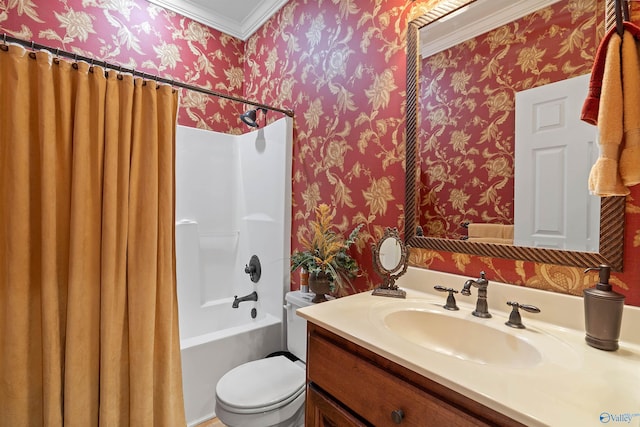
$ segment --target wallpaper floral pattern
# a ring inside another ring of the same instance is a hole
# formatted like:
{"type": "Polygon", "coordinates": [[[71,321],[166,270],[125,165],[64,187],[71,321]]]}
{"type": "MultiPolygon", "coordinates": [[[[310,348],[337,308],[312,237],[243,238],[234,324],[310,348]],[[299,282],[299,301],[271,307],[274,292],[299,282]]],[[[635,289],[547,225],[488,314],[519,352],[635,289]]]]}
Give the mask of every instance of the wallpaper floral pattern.
{"type": "MultiPolygon", "coordinates": [[[[357,258],[365,268],[364,276],[354,282],[360,290],[369,289],[379,283],[370,263],[371,251],[367,245],[378,239],[385,226],[403,228],[404,180],[404,130],[406,54],[403,45],[408,21],[430,9],[436,2],[413,2],[373,1],[366,7],[363,2],[334,0],[326,1],[291,1],[248,41],[246,50],[248,75],[252,76],[244,91],[250,97],[262,98],[265,103],[285,103],[296,111],[293,190],[293,245],[295,250],[299,236],[308,234],[308,218],[319,203],[329,203],[335,206],[345,232],[358,223],[365,224],[357,258]]],[[[583,273],[582,269],[435,251],[411,249],[412,265],[476,277],[483,269],[492,280],[566,293],[578,294],[595,283],[594,277],[583,273]]],[[[640,305],[639,267],[632,260],[640,245],[640,237],[632,237],[639,225],[639,218],[630,213],[637,210],[629,196],[625,245],[625,274],[614,274],[612,280],[627,297],[627,303],[640,305]]],[[[587,40],[574,39],[576,50],[593,49],[597,29],[587,16],[592,6],[590,0],[565,0],[580,23],[564,24],[564,28],[586,22],[592,26],[587,40]]],[[[576,75],[586,72],[583,68],[573,71],[576,75]]]]}
{"type": "Polygon", "coordinates": [[[575,2],[561,2],[422,60],[420,86],[421,123],[418,137],[421,142],[420,222],[428,236],[457,239],[468,234],[460,225],[465,222],[513,224],[514,208],[515,94],[520,91],[589,73],[604,26],[604,0],[575,2]]]}
{"type": "MultiPolygon", "coordinates": [[[[243,95],[244,63],[244,42],[142,0],[56,0],[36,2],[29,0],[0,0],[0,28],[3,33],[25,40],[32,40],[38,43],[138,71],[203,87],[213,91],[239,97],[243,95]]],[[[185,125],[231,133],[245,132],[246,126],[239,121],[238,116],[244,110],[242,104],[190,91],[182,90],[179,123],[185,125]]]]}
{"type": "MultiPolygon", "coordinates": [[[[491,62],[488,68],[505,87],[515,84],[521,84],[523,88],[531,86],[541,76],[561,75],[574,76],[586,73],[584,67],[578,65],[578,56],[573,56],[576,62],[565,61],[564,54],[561,62],[546,54],[550,52],[559,52],[577,49],[580,56],[592,63],[595,50],[604,31],[602,27],[603,16],[597,15],[604,9],[601,0],[566,0],[549,9],[547,14],[528,17],[535,19],[548,19],[557,13],[556,25],[547,25],[547,31],[552,35],[565,30],[566,37],[554,45],[548,46],[546,51],[521,50],[529,54],[512,57],[511,66],[516,72],[524,74],[521,81],[509,79],[500,75],[498,64],[510,64],[501,58],[491,62]],[[533,70],[528,77],[525,70],[533,66],[533,70]],[[561,25],[562,15],[569,25],[561,25]],[[544,56],[551,59],[544,62],[544,56]],[[596,15],[591,14],[595,8],[596,15]]],[[[577,295],[581,295],[584,289],[593,286],[596,281],[593,276],[584,274],[583,269],[493,258],[424,250],[411,252],[411,261],[415,265],[438,270],[473,275],[482,270],[490,272],[496,280],[519,285],[577,295]]],[[[640,221],[637,197],[640,188],[634,186],[626,204],[624,255],[624,273],[613,274],[611,282],[617,286],[617,290],[625,294],[627,304],[640,305],[639,279],[640,267],[636,261],[640,241],[638,228],[640,221]]],[[[484,38],[480,37],[473,41],[475,47],[484,40],[491,46],[494,41],[504,38],[505,48],[512,44],[513,38],[521,37],[520,31],[527,28],[530,22],[522,22],[516,27],[507,27],[484,38]]],[[[489,136],[499,138],[498,129],[503,130],[504,125],[498,120],[503,117],[504,109],[494,107],[511,104],[509,97],[500,97],[498,102],[489,103],[499,126],[489,126],[489,136]]],[[[490,167],[498,183],[505,171],[511,171],[512,165],[505,161],[490,167]]],[[[637,23],[640,16],[640,4],[631,2],[631,19],[637,23]]],[[[473,76],[466,80],[467,76],[452,80],[460,88],[460,82],[477,82],[485,76],[473,76]]],[[[466,195],[452,191],[451,201],[459,203],[466,202],[466,195]]],[[[464,146],[467,135],[457,133],[453,139],[460,146],[464,146]]],[[[512,143],[496,144],[496,153],[506,158],[501,150],[512,143]]],[[[492,150],[482,146],[481,157],[491,157],[492,150]]],[[[497,192],[489,191],[486,199],[502,196],[497,192]]],[[[469,196],[469,200],[482,193],[474,190],[469,196]]],[[[473,60],[481,63],[485,59],[476,55],[473,60]]],[[[434,225],[434,231],[440,231],[445,227],[434,225]]],[[[487,134],[480,134],[478,140],[487,139],[487,134]]],[[[507,202],[512,202],[511,196],[503,196],[507,202]]],[[[490,59],[496,58],[496,54],[489,52],[490,59]]],[[[423,185],[429,182],[427,178],[422,181],[423,185]]],[[[548,82],[558,80],[553,76],[548,82]]],[[[491,80],[485,85],[490,87],[491,80]]],[[[432,59],[437,67],[439,63],[432,59]]],[[[480,206],[484,200],[480,197],[480,206]]],[[[503,211],[497,208],[495,213],[503,211]]]]}
{"type": "Polygon", "coordinates": [[[386,226],[403,228],[404,183],[404,130],[405,52],[406,24],[412,5],[405,1],[300,0],[291,1],[248,41],[246,49],[248,79],[244,89],[247,98],[257,98],[274,105],[287,105],[295,111],[295,132],[293,190],[293,245],[295,250],[300,237],[310,235],[308,220],[319,203],[326,203],[336,207],[338,228],[346,235],[356,224],[363,224],[355,255],[363,269],[363,276],[355,281],[360,289],[367,289],[381,282],[372,268],[370,244],[381,237],[386,226]]]}
{"type": "MultiPolygon", "coordinates": [[[[154,74],[241,96],[273,106],[292,109],[295,113],[294,136],[292,230],[292,249],[298,248],[299,235],[306,233],[308,220],[315,206],[324,202],[335,207],[341,231],[351,230],[355,224],[365,223],[354,255],[363,267],[363,275],[354,282],[359,290],[369,289],[380,283],[371,266],[371,244],[380,237],[387,225],[403,230],[406,60],[405,41],[408,21],[430,9],[438,0],[409,1],[403,0],[291,0],[245,43],[141,0],[0,0],[0,32],[154,74]]],[[[488,279],[575,294],[594,283],[594,277],[584,275],[580,269],[424,250],[411,250],[411,261],[414,265],[471,276],[485,269],[488,279]]],[[[237,116],[243,105],[183,90],[179,115],[179,124],[237,133],[245,131],[237,116]]],[[[640,187],[633,187],[627,203],[625,250],[625,273],[614,275],[613,281],[627,296],[627,303],[640,305],[640,267],[635,260],[640,252],[640,207],[637,203],[640,187]]],[[[297,288],[297,278],[294,274],[292,286],[297,288]]],[[[568,0],[579,4],[587,0],[568,0]]]]}

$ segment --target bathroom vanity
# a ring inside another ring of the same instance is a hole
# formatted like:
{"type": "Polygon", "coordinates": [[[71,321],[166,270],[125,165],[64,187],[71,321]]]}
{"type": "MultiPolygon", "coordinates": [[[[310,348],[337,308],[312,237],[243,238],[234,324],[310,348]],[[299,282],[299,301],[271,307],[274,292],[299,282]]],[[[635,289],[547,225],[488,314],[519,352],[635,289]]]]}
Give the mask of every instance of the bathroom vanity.
{"type": "Polygon", "coordinates": [[[308,330],[308,345],[306,426],[363,426],[367,425],[384,426],[402,425],[411,426],[521,426],[521,424],[433,381],[314,324],[310,324],[308,330]]]}
{"type": "Polygon", "coordinates": [[[306,426],[413,426],[522,425],[533,426],[600,425],[603,416],[614,420],[628,417],[630,426],[640,424],[640,338],[632,326],[640,321],[640,310],[635,307],[625,307],[620,347],[616,352],[601,351],[587,346],[584,340],[582,298],[496,283],[489,276],[488,299],[492,319],[480,319],[471,315],[477,294],[467,297],[456,295],[460,311],[443,310],[446,295],[430,290],[436,284],[460,289],[468,277],[411,268],[398,284],[407,291],[407,299],[383,298],[366,292],[298,310],[298,314],[308,320],[308,335],[306,426]],[[537,305],[542,310],[540,314],[521,313],[525,330],[506,327],[510,309],[506,301],[537,305]]]}

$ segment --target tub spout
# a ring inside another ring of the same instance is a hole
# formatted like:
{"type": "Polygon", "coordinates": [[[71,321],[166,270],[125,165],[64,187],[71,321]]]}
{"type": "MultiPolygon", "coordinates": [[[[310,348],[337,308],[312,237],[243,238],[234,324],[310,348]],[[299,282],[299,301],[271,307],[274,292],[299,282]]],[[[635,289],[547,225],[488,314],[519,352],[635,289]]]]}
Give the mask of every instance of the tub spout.
{"type": "Polygon", "coordinates": [[[251,301],[258,301],[258,295],[256,291],[255,291],[250,294],[242,297],[240,297],[234,296],[234,300],[232,304],[232,308],[238,308],[240,302],[251,301]]]}

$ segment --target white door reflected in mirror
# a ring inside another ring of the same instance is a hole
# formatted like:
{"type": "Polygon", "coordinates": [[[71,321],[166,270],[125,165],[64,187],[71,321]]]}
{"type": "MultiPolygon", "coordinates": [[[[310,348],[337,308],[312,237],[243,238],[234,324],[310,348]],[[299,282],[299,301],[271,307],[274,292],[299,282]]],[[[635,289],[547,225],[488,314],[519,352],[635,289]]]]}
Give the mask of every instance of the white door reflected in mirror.
{"type": "Polygon", "coordinates": [[[526,90],[516,93],[515,116],[516,120],[515,129],[516,140],[515,149],[515,187],[519,189],[515,194],[515,216],[514,243],[521,246],[550,248],[594,252],[599,250],[600,210],[600,198],[589,194],[587,184],[590,170],[598,155],[597,142],[597,128],[579,120],[583,101],[586,97],[590,78],[588,74],[526,90]]]}

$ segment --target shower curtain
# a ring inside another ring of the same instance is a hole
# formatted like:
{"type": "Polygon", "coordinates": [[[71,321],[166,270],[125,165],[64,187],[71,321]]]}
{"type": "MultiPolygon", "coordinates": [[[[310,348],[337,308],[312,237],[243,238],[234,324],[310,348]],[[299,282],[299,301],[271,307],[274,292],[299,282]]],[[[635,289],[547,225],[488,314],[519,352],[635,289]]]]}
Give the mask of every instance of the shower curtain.
{"type": "Polygon", "coordinates": [[[1,46],[0,59],[0,426],[185,426],[182,392],[175,275],[174,210],[174,152],[177,94],[168,86],[80,63],[55,59],[45,52],[31,53],[18,46],[1,46]]]}

